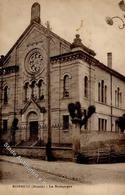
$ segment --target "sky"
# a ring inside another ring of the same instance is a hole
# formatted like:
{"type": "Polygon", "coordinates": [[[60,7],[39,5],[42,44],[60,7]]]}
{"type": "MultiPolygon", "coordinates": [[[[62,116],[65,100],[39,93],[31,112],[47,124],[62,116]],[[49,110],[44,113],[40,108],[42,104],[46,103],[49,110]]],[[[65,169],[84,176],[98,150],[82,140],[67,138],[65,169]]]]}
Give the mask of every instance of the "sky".
{"type": "MultiPolygon", "coordinates": [[[[82,40],[85,45],[92,49],[96,52],[96,58],[103,63],[107,65],[107,52],[112,52],[113,58],[113,69],[114,69],[125,75],[125,27],[122,31],[117,26],[121,24],[119,20],[114,20],[114,26],[109,26],[105,21],[106,16],[119,16],[123,18],[123,14],[125,14],[125,12],[122,12],[119,7],[118,4],[120,0],[40,0],[36,1],[41,4],[41,21],[44,26],[47,21],[49,21],[53,32],[54,32],[71,43],[75,37],[75,34],[79,33],[82,40]],[[82,19],[83,21],[83,25],[79,32],[75,31],[80,25],[82,19]]],[[[0,0],[0,55],[5,55],[12,46],[30,23],[31,7],[35,0],[0,0]]]]}

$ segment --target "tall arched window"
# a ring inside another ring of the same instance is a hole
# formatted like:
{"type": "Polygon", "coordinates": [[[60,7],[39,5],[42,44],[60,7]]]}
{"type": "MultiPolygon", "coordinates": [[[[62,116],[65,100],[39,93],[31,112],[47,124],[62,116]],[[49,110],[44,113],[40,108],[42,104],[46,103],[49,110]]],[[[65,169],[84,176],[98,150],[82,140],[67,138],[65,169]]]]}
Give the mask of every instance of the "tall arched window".
{"type": "Polygon", "coordinates": [[[32,91],[31,92],[31,96],[34,97],[34,90],[36,82],[36,81],[33,80],[31,83],[30,88],[31,86],[32,91]]]}
{"type": "Polygon", "coordinates": [[[70,81],[68,80],[70,80],[69,75],[65,75],[63,81],[63,96],[65,97],[69,97],[69,90],[70,86],[68,85],[70,85],[70,81]]]}
{"type": "Polygon", "coordinates": [[[115,106],[117,106],[117,90],[115,90],[115,106]]]}
{"type": "Polygon", "coordinates": [[[122,105],[122,93],[119,87],[117,87],[117,89],[115,91],[115,106],[119,107],[120,106],[122,105]]]}
{"type": "Polygon", "coordinates": [[[24,101],[28,101],[27,100],[28,96],[27,98],[28,94],[28,89],[29,85],[28,81],[26,84],[25,82],[24,89],[24,101]]]}
{"type": "Polygon", "coordinates": [[[40,80],[39,81],[37,85],[38,85],[38,96],[40,100],[43,100],[44,98],[44,83],[42,79],[40,80]]]}
{"type": "Polygon", "coordinates": [[[119,108],[120,98],[120,90],[118,86],[117,91],[117,100],[118,106],[119,108]]]}
{"type": "Polygon", "coordinates": [[[100,82],[98,84],[98,100],[100,103],[100,93],[101,89],[100,82]]]}
{"type": "Polygon", "coordinates": [[[102,103],[107,103],[107,84],[106,86],[104,80],[101,80],[98,84],[98,101],[102,103]]]}
{"type": "Polygon", "coordinates": [[[120,104],[122,104],[122,92],[120,92],[120,104]]]}
{"type": "Polygon", "coordinates": [[[4,96],[3,101],[4,99],[4,104],[7,104],[8,102],[8,86],[5,86],[4,89],[4,96]]]}
{"type": "Polygon", "coordinates": [[[106,104],[107,102],[107,86],[105,84],[105,94],[104,92],[105,96],[105,100],[104,100],[106,104]]]}
{"type": "Polygon", "coordinates": [[[87,97],[88,97],[88,77],[86,75],[84,78],[84,96],[87,97]]]}
{"type": "Polygon", "coordinates": [[[104,102],[104,80],[102,80],[101,83],[101,102],[104,102]]]}

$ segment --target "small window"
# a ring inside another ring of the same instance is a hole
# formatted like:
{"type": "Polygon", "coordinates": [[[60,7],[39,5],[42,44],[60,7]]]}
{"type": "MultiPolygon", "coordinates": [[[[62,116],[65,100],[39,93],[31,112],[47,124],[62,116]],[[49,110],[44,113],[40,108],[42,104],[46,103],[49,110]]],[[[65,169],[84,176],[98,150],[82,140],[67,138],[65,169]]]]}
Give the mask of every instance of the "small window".
{"type": "Polygon", "coordinates": [[[69,115],[63,115],[63,127],[64,131],[65,129],[69,129],[69,115]]]}

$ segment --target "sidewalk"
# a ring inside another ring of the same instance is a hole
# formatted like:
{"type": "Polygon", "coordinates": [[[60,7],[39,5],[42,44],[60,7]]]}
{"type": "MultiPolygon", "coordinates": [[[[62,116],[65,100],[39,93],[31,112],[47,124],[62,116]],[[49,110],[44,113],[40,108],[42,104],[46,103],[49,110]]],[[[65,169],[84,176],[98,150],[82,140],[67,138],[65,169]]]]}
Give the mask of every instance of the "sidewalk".
{"type": "MultiPolygon", "coordinates": [[[[55,175],[61,177],[76,181],[79,183],[88,184],[108,183],[112,183],[125,184],[125,163],[111,164],[101,164],[91,165],[79,164],[72,162],[61,162],[63,161],[50,162],[37,159],[29,159],[24,157],[20,157],[26,162],[27,162],[30,167],[30,168],[40,171],[55,175]]],[[[16,157],[9,156],[5,156],[1,155],[0,158],[0,160],[9,162],[17,164],[21,164],[16,157]]]]}

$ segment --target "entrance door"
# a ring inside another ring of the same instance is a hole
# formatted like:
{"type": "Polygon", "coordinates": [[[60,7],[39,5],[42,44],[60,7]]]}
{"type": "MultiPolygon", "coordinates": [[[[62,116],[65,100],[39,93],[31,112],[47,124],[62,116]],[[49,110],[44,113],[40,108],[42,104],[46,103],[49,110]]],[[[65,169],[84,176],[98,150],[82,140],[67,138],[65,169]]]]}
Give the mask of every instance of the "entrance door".
{"type": "Polygon", "coordinates": [[[38,138],[38,121],[31,121],[30,123],[29,121],[30,135],[30,139],[33,140],[37,140],[38,138]]]}

